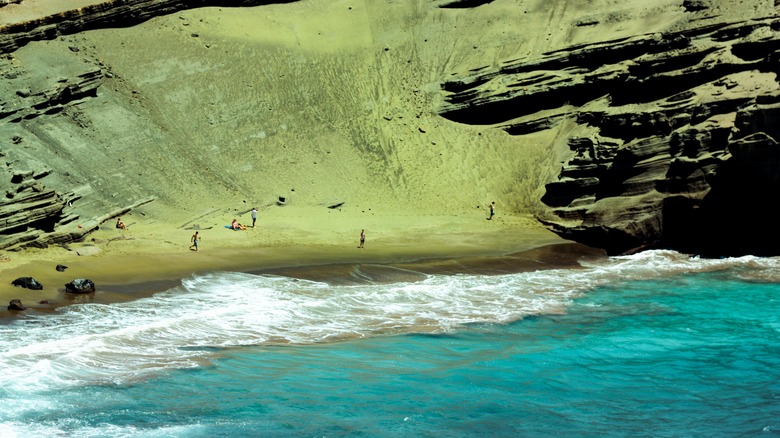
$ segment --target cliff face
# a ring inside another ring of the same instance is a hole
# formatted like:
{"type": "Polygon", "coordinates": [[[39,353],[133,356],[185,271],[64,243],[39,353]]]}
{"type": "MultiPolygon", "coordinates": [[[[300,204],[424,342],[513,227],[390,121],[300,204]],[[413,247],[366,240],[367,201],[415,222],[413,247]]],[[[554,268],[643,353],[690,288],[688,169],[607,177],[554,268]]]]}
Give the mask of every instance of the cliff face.
{"type": "MultiPolygon", "coordinates": [[[[213,6],[234,7],[243,7],[293,2],[298,0],[98,0],[88,1],[81,7],[67,5],[46,5],[52,13],[41,13],[39,18],[10,23],[0,28],[0,53],[10,53],[32,41],[48,40],[64,35],[69,35],[94,29],[131,26],[155,17],[193,8],[213,6]]],[[[15,0],[8,3],[23,3],[23,0],[15,0]]],[[[0,0],[0,8],[4,5],[0,0]]]]}
{"type": "Polygon", "coordinates": [[[553,213],[539,217],[549,228],[561,236],[618,254],[645,248],[664,248],[710,256],[727,256],[748,254],[773,255],[780,253],[780,229],[762,221],[773,216],[780,196],[780,150],[778,73],[780,56],[780,19],[773,17],[734,23],[719,23],[683,31],[645,35],[558,50],[535,59],[512,62],[499,68],[443,83],[448,95],[441,111],[442,116],[465,123],[496,125],[513,135],[519,136],[573,122],[575,135],[566,140],[573,154],[562,166],[557,181],[549,182],[542,200],[553,213]]]}
{"type": "Polygon", "coordinates": [[[378,206],[466,214],[496,199],[502,211],[533,214],[558,235],[618,254],[638,248],[671,248],[704,255],[777,254],[778,232],[755,223],[770,212],[778,191],[777,112],[778,23],[771,0],[713,2],[664,0],[650,6],[642,0],[621,2],[594,0],[583,6],[566,0],[353,2],[340,0],[268,1],[83,0],[76,9],[49,2],[38,3],[56,9],[32,19],[9,21],[7,12],[30,1],[0,2],[0,152],[6,162],[0,180],[0,249],[50,245],[81,239],[109,218],[143,207],[144,220],[193,220],[205,211],[269,204],[284,196],[290,205],[340,205],[366,212],[378,206]]]}

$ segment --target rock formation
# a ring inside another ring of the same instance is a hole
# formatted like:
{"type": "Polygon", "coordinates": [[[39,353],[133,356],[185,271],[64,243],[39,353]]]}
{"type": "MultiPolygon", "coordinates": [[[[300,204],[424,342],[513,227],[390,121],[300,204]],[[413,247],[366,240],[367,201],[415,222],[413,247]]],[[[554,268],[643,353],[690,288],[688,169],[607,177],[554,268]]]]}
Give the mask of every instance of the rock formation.
{"type": "Polygon", "coordinates": [[[43,290],[43,285],[32,277],[19,277],[12,281],[12,285],[33,290],[43,290]]]}
{"type": "MultiPolygon", "coordinates": [[[[0,145],[0,157],[6,157],[6,165],[0,175],[5,174],[0,180],[0,188],[5,193],[0,203],[0,249],[11,249],[21,247],[44,247],[53,244],[76,241],[97,228],[101,222],[152,200],[152,198],[140,200],[129,205],[108,207],[97,215],[91,214],[85,218],[73,207],[82,197],[81,192],[88,191],[83,187],[62,187],[58,190],[46,184],[47,179],[52,176],[53,171],[46,163],[48,159],[35,152],[31,139],[16,134],[8,145],[0,145]],[[80,219],[85,225],[77,224],[80,219]]],[[[68,111],[80,102],[95,96],[103,75],[100,69],[85,64],[83,70],[59,79],[50,85],[37,90],[23,89],[13,89],[18,72],[11,68],[4,71],[5,80],[0,86],[0,123],[21,124],[39,117],[45,117],[68,111]]]]}
{"type": "Polygon", "coordinates": [[[560,126],[564,121],[576,125],[567,131],[578,133],[567,140],[573,155],[562,167],[557,181],[549,182],[543,202],[551,208],[551,215],[541,215],[539,219],[560,236],[618,254],[648,248],[665,248],[707,256],[770,255],[780,254],[780,229],[772,225],[776,201],[780,196],[780,95],[777,75],[780,65],[780,18],[714,25],[673,33],[644,35],[550,52],[541,58],[511,62],[499,68],[445,82],[446,104],[440,109],[441,116],[463,123],[496,126],[515,136],[560,126]]]}
{"type": "Polygon", "coordinates": [[[26,308],[19,299],[14,299],[9,302],[9,303],[7,307],[7,310],[17,311],[21,311],[26,310],[26,308]]]}
{"type": "MultiPolygon", "coordinates": [[[[169,14],[181,10],[198,7],[215,6],[231,7],[289,3],[298,0],[155,0],[108,0],[75,9],[66,9],[62,12],[42,17],[38,19],[7,26],[0,29],[0,53],[9,53],[31,41],[50,39],[91,29],[121,26],[130,26],[160,15],[169,14]]],[[[0,8],[4,3],[0,2],[0,8]]]]}
{"type": "MultiPolygon", "coordinates": [[[[103,220],[129,210],[131,206],[119,207],[98,216],[84,218],[71,207],[82,197],[78,189],[59,188],[47,186],[46,181],[54,171],[46,165],[47,158],[36,153],[30,139],[22,135],[14,135],[8,144],[0,144],[0,157],[6,157],[5,177],[0,178],[0,188],[5,193],[0,205],[0,249],[10,249],[22,247],[45,247],[51,244],[69,242],[81,239],[83,235],[97,228],[103,220]],[[76,220],[84,220],[87,226],[77,226],[76,220]]],[[[9,55],[5,62],[1,60],[3,81],[0,85],[0,123],[12,125],[23,124],[30,120],[66,112],[83,100],[95,97],[103,78],[103,73],[99,67],[84,64],[81,70],[72,72],[65,71],[63,76],[48,81],[24,79],[26,73],[14,65],[9,55]],[[34,90],[26,86],[16,89],[17,81],[22,84],[34,82],[40,87],[34,90]]],[[[0,32],[0,52],[13,49],[16,44],[37,36],[33,30],[23,38],[14,38],[9,29],[3,28],[0,32]]],[[[37,72],[40,77],[44,72],[37,72]]]]}
{"type": "Polygon", "coordinates": [[[66,292],[70,293],[79,294],[91,293],[95,292],[95,285],[93,281],[88,279],[81,278],[75,279],[69,283],[65,284],[66,292]]]}

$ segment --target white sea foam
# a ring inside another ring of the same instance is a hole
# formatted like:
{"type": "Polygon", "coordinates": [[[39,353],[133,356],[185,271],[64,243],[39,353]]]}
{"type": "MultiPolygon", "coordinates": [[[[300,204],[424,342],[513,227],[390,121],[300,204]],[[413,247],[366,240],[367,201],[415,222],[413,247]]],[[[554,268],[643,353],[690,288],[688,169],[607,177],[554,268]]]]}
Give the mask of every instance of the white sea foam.
{"type": "Polygon", "coordinates": [[[90,427],[78,424],[72,419],[68,419],[61,422],[67,424],[60,424],[56,423],[43,425],[26,422],[16,422],[0,423],[0,437],[7,438],[50,437],[76,436],[87,438],[141,436],[149,438],[180,436],[200,436],[199,431],[201,427],[197,425],[166,427],[144,430],[131,426],[125,426],[103,425],[90,427]]]}
{"type": "MultiPolygon", "coordinates": [[[[184,280],[181,286],[145,299],[112,305],[80,304],[61,309],[58,314],[24,319],[0,327],[0,387],[10,394],[17,391],[31,392],[80,384],[122,383],[154,375],[166,369],[196,367],[204,364],[215,354],[212,347],[270,344],[309,344],[412,332],[439,333],[452,331],[466,324],[512,322],[531,315],[562,313],[573,299],[595,286],[621,280],[661,278],[682,273],[749,267],[753,279],[778,282],[780,259],[741,258],[737,259],[703,260],[667,251],[653,251],[626,257],[617,257],[590,263],[580,270],[552,270],[493,276],[473,275],[431,276],[419,282],[343,286],[279,277],[232,273],[213,273],[193,276],[184,280]]],[[[10,407],[0,400],[0,412],[10,407]]]]}

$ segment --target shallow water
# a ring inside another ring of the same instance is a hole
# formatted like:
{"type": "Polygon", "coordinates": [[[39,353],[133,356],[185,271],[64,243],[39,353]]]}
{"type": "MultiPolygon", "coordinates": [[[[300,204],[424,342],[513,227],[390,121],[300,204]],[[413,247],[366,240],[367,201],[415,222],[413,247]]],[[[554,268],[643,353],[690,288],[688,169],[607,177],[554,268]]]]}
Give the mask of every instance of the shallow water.
{"type": "Polygon", "coordinates": [[[181,286],[139,301],[108,305],[84,304],[60,309],[55,315],[31,316],[0,327],[0,436],[538,436],[542,435],[611,436],[748,436],[780,432],[780,258],[704,260],[658,251],[589,262],[582,269],[552,270],[500,275],[426,275],[401,282],[336,285],[284,277],[215,272],[186,278],[181,286]]]}

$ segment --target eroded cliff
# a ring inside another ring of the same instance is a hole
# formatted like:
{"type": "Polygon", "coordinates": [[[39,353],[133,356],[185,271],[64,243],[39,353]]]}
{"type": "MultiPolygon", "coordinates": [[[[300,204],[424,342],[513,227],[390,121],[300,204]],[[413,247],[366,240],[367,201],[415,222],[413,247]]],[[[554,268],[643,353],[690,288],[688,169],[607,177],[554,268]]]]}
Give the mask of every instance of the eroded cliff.
{"type": "Polygon", "coordinates": [[[574,155],[563,164],[557,180],[549,183],[542,201],[552,209],[552,215],[539,216],[558,235],[618,254],[646,248],[663,248],[710,256],[726,256],[750,254],[776,255],[780,242],[780,230],[770,224],[780,192],[780,151],[778,71],[780,56],[780,19],[770,17],[748,21],[713,24],[682,31],[644,35],[557,50],[538,58],[514,61],[467,77],[449,80],[442,85],[448,94],[440,112],[445,117],[464,123],[494,125],[519,138],[534,131],[556,129],[565,122],[576,125],[567,141],[574,155]]]}

